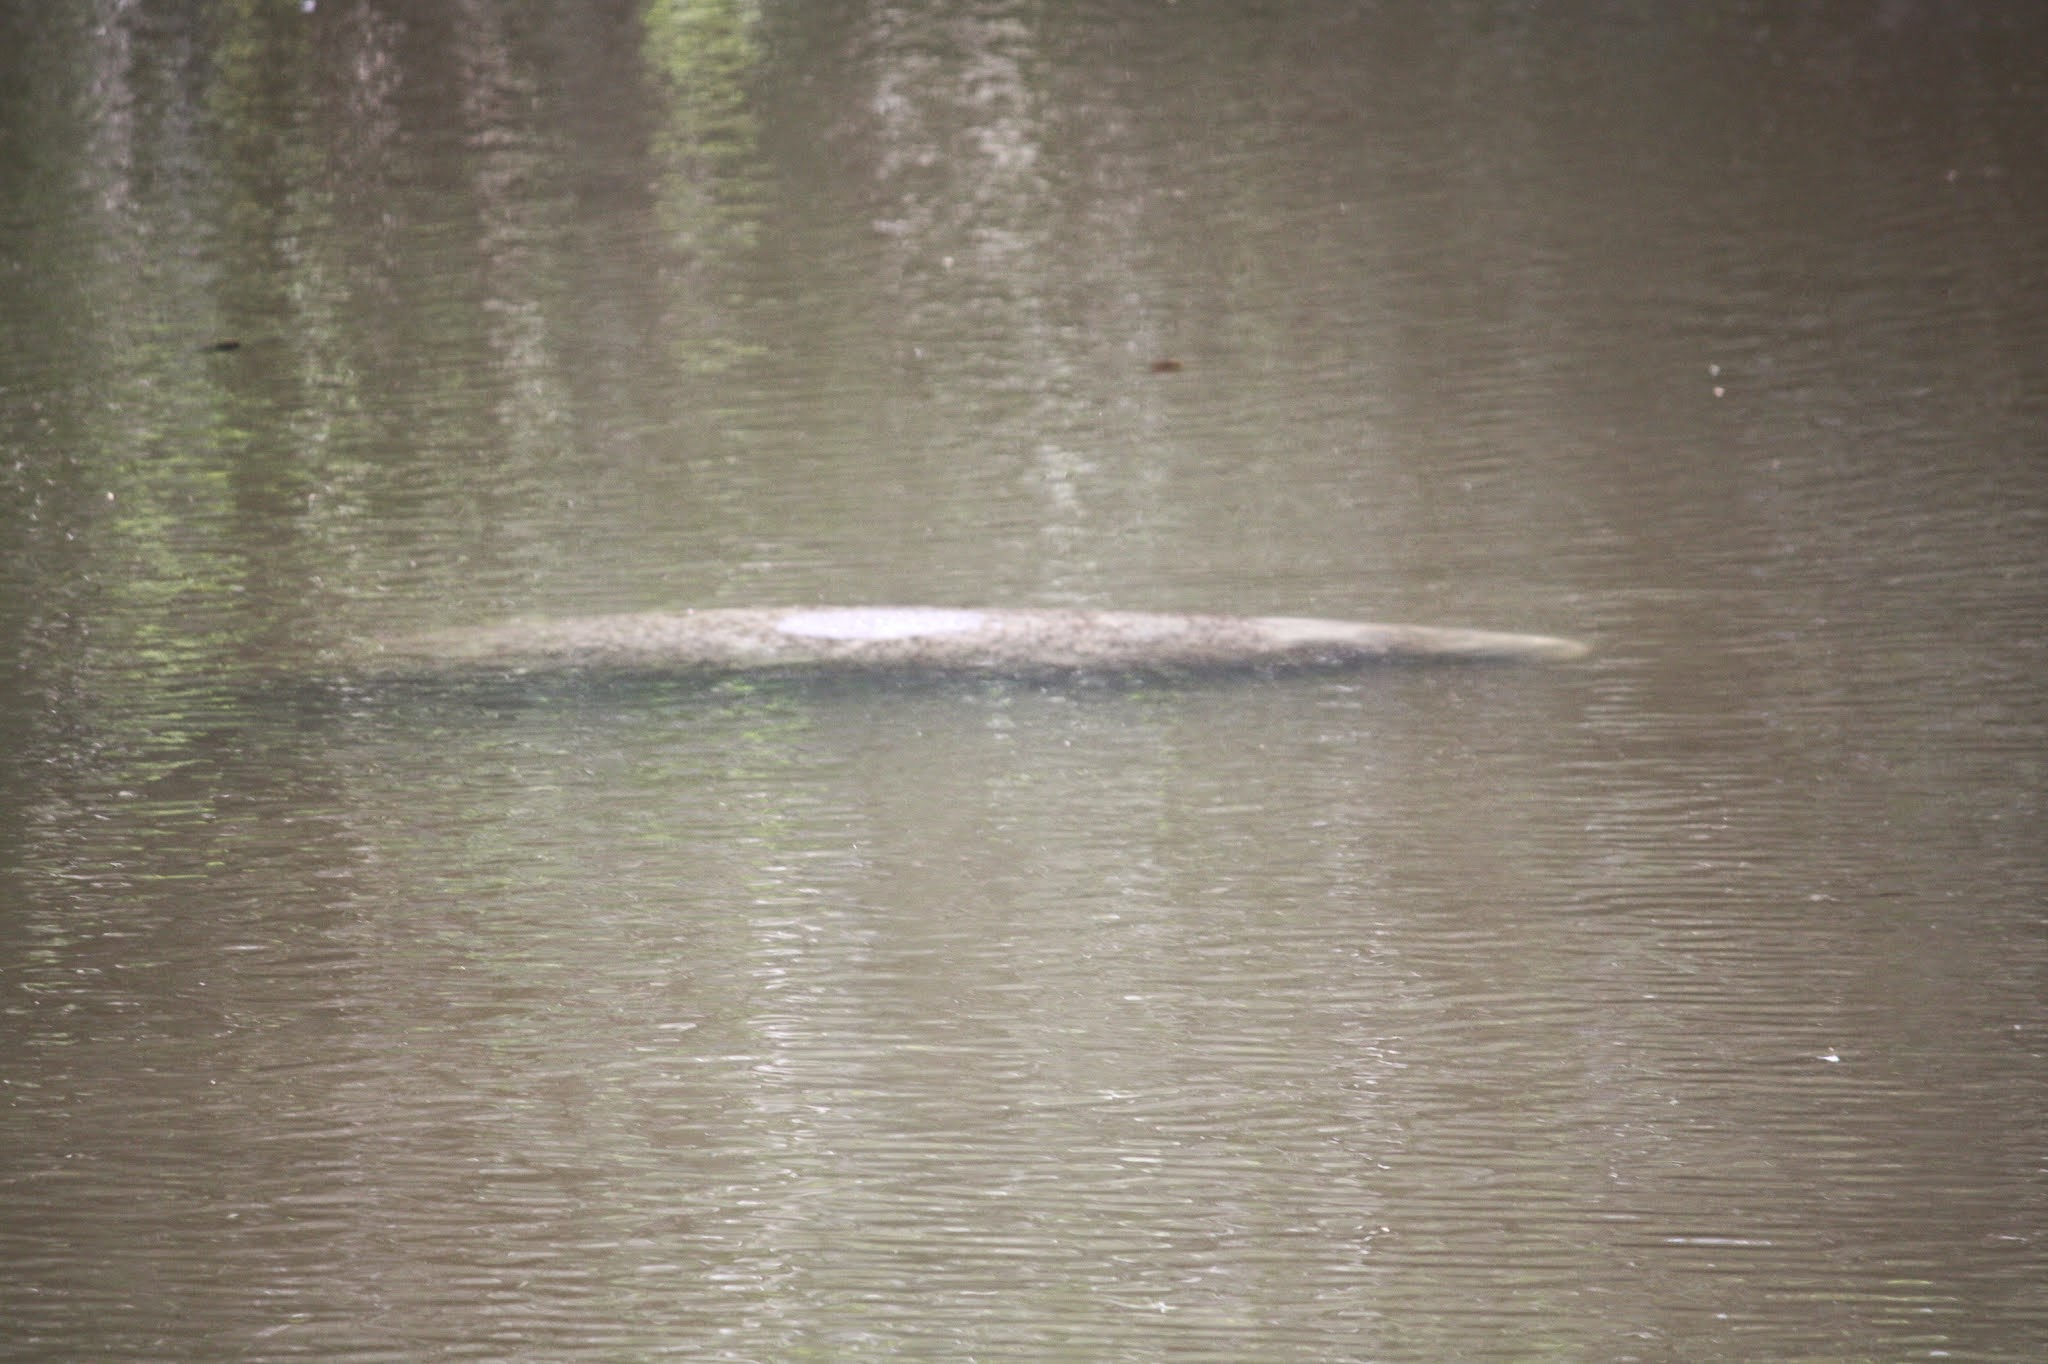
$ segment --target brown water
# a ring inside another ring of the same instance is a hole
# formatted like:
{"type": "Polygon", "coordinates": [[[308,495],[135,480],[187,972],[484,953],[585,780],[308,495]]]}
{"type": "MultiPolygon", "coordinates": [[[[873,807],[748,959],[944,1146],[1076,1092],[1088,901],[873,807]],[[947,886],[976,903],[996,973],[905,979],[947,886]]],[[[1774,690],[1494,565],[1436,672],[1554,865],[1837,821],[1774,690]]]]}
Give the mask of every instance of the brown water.
{"type": "Polygon", "coordinates": [[[29,1359],[2037,1359],[2048,1344],[2048,836],[2048,574],[2048,24],[2008,5],[1554,7],[318,4],[0,7],[0,1356],[29,1359]],[[353,634],[555,612],[838,600],[1232,610],[1457,623],[1588,637],[1589,663],[1161,686],[607,681],[353,689],[318,679],[317,651],[353,634]]]}

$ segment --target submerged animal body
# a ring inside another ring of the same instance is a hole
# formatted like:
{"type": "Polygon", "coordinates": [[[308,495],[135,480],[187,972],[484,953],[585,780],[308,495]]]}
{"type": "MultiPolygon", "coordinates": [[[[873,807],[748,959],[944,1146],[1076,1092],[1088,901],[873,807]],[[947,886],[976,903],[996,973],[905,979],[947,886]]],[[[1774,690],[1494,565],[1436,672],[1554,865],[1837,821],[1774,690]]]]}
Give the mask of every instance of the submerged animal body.
{"type": "Polygon", "coordinates": [[[1342,668],[1391,661],[1529,661],[1574,659],[1588,651],[1575,641],[1542,635],[1292,617],[1257,617],[1045,608],[968,609],[922,605],[794,608],[726,608],[517,621],[372,640],[354,662],[371,673],[534,672],[703,673],[760,671],[983,673],[1026,676],[1342,668]]]}

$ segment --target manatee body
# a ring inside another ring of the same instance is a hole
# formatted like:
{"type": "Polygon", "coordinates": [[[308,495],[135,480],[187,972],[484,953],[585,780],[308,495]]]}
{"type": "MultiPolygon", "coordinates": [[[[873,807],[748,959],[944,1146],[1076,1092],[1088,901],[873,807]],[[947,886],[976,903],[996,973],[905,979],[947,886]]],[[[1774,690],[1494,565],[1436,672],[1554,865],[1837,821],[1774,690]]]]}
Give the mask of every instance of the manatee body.
{"type": "Polygon", "coordinates": [[[873,606],[812,608],[728,608],[519,621],[372,640],[353,663],[376,675],[585,671],[632,673],[713,673],[757,670],[955,672],[1034,676],[1070,674],[1332,669],[1399,660],[1484,661],[1569,660],[1587,653],[1576,641],[1538,635],[1319,619],[1030,608],[1004,609],[873,606]]]}

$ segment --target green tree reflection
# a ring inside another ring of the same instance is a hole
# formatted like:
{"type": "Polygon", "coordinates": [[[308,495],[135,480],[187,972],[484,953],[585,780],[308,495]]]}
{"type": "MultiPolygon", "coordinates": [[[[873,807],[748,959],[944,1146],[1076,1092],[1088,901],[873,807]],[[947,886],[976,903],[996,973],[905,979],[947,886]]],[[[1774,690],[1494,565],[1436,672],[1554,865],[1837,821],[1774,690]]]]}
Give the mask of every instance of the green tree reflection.
{"type": "Polygon", "coordinates": [[[766,193],[759,155],[759,126],[748,88],[762,59],[756,6],[743,0],[651,0],[645,11],[644,45],[648,67],[656,76],[663,120],[652,147],[660,178],[656,190],[659,221],[684,274],[677,293],[696,325],[672,328],[680,364],[698,372],[718,370],[759,351],[718,321],[739,303],[738,269],[757,242],[766,193]]]}

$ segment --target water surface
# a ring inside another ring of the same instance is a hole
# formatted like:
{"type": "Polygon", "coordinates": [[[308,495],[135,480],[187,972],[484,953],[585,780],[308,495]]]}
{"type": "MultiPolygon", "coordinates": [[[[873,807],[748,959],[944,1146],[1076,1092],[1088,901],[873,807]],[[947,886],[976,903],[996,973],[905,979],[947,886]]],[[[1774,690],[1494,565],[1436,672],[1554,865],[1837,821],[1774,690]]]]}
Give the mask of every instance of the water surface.
{"type": "Polygon", "coordinates": [[[2045,660],[2043,26],[2006,5],[1706,6],[1640,17],[1472,6],[421,5],[0,11],[0,650],[0,1353],[23,1358],[2036,1359],[2047,1342],[2045,660]],[[324,675],[322,651],[356,636],[550,613],[838,602],[1217,610],[1423,621],[1588,637],[1585,663],[1181,682],[563,679],[366,687],[324,675]]]}

